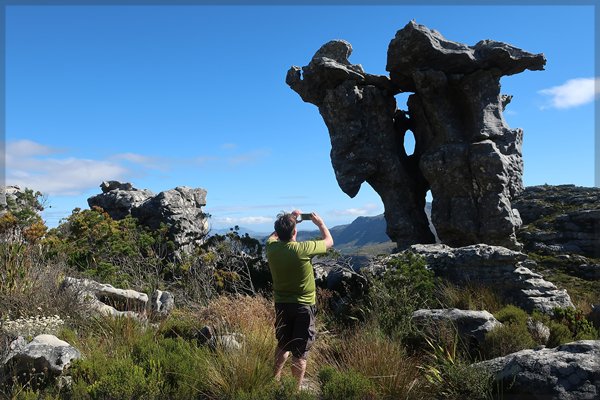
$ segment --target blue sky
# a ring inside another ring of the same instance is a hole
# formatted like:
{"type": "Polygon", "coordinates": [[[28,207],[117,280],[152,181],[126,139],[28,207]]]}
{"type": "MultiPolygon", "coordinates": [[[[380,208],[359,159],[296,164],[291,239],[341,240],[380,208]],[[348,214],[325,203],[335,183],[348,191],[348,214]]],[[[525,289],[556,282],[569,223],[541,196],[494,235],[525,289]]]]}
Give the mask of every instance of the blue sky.
{"type": "MultiPolygon", "coordinates": [[[[384,211],[379,197],[366,183],[354,200],[347,197],[337,185],[329,157],[330,145],[327,130],[315,106],[304,103],[285,83],[285,74],[291,65],[305,66],[319,46],[333,39],[349,40],[354,50],[350,60],[372,74],[385,74],[387,46],[397,31],[413,18],[451,40],[472,45],[485,38],[505,42],[533,53],[544,53],[547,59],[546,71],[530,71],[502,78],[502,92],[514,96],[504,115],[509,127],[524,129],[524,185],[559,184],[594,185],[594,98],[598,97],[594,64],[594,6],[188,6],[6,6],[6,182],[42,191],[48,197],[44,219],[53,227],[76,207],[87,208],[87,198],[100,192],[99,185],[103,180],[124,180],[157,193],[178,186],[201,187],[208,191],[206,211],[212,215],[211,226],[223,229],[237,224],[256,231],[272,231],[273,216],[282,210],[318,211],[330,226],[351,222],[357,215],[377,215],[384,211]]],[[[406,97],[398,96],[399,108],[406,109],[406,97]]]]}

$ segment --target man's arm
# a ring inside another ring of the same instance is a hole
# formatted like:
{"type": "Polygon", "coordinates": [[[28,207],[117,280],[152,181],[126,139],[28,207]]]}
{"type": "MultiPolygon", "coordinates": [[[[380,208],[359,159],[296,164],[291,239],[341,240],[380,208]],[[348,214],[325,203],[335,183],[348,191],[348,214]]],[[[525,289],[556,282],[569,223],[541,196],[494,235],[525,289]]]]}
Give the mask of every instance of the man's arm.
{"type": "Polygon", "coordinates": [[[267,242],[273,241],[277,241],[278,240],[278,236],[276,231],[275,231],[268,237],[267,242]]]}
{"type": "Polygon", "coordinates": [[[311,215],[311,219],[314,224],[319,228],[322,238],[325,242],[326,248],[328,249],[332,247],[334,243],[333,239],[327,227],[321,217],[317,215],[314,211],[311,215]]]}

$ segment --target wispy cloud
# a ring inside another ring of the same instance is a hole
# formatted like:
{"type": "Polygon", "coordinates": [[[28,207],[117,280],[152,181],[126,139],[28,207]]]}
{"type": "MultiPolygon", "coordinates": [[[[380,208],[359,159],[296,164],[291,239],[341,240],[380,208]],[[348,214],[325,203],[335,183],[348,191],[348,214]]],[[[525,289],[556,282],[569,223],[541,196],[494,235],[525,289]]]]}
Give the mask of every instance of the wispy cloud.
{"type": "Polygon", "coordinates": [[[331,210],[331,214],[335,216],[364,216],[376,212],[381,208],[378,204],[369,203],[359,208],[351,208],[340,210],[331,210]]]}
{"type": "Polygon", "coordinates": [[[245,153],[243,153],[227,158],[227,161],[230,166],[237,166],[243,164],[251,164],[256,162],[268,156],[270,154],[269,150],[261,149],[245,153]]]}
{"type": "Polygon", "coordinates": [[[28,140],[20,140],[7,143],[5,156],[6,168],[6,183],[38,190],[45,194],[54,195],[77,195],[96,186],[104,180],[122,180],[131,174],[130,170],[117,162],[109,160],[96,160],[66,156],[59,157],[63,150],[58,149],[28,140]]]}
{"type": "Polygon", "coordinates": [[[221,145],[221,148],[227,150],[232,150],[237,148],[238,146],[237,144],[233,143],[225,143],[221,145]]]}
{"type": "Polygon", "coordinates": [[[549,96],[549,103],[541,107],[543,109],[551,108],[564,109],[576,107],[592,102],[600,93],[600,78],[577,78],[569,80],[562,85],[540,90],[539,93],[545,96],[549,96]]]}
{"type": "Polygon", "coordinates": [[[231,226],[234,225],[257,225],[262,224],[271,223],[275,220],[271,217],[259,216],[248,216],[244,217],[217,217],[212,219],[214,224],[231,226]]]}
{"type": "Polygon", "coordinates": [[[113,160],[124,161],[132,163],[149,169],[164,170],[168,169],[169,161],[158,157],[154,157],[133,153],[122,153],[114,155],[110,158],[113,160]]]}

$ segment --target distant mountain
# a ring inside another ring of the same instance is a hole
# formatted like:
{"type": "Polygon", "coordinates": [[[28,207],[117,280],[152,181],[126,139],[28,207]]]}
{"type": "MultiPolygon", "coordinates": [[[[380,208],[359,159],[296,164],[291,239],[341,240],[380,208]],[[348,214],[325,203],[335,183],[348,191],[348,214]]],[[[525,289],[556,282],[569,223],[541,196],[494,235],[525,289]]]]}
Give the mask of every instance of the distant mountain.
{"type": "MultiPolygon", "coordinates": [[[[248,229],[244,227],[239,227],[238,232],[238,234],[242,236],[246,234],[246,233],[250,236],[254,238],[261,239],[270,235],[270,232],[258,232],[248,229]]],[[[224,235],[232,231],[232,228],[224,228],[222,229],[211,229],[209,233],[210,236],[215,235],[215,234],[224,235]]]]}
{"type": "MultiPolygon", "coordinates": [[[[346,254],[368,254],[387,253],[394,249],[395,243],[390,240],[386,233],[386,222],[383,214],[373,216],[364,216],[358,217],[349,224],[340,225],[329,228],[335,243],[334,247],[339,251],[346,254]]],[[[314,227],[310,222],[298,225],[298,230],[297,241],[309,240],[322,237],[318,229],[314,229],[307,231],[303,230],[303,225],[309,227],[314,227]]],[[[263,242],[271,233],[263,233],[255,232],[245,228],[240,227],[239,231],[240,235],[247,233],[251,236],[263,242]]],[[[211,230],[211,234],[225,234],[229,232],[229,229],[219,229],[215,230],[211,230]]],[[[429,219],[431,212],[431,203],[427,203],[425,210],[429,219]]]]}

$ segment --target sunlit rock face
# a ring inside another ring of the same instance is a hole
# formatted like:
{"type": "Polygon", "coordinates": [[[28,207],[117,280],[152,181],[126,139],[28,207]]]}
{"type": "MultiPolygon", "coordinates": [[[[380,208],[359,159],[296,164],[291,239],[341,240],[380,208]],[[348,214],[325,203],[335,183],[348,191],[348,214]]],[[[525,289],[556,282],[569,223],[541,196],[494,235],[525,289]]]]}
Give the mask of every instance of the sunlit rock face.
{"type": "Polygon", "coordinates": [[[545,64],[545,56],[532,54],[504,43],[486,40],[470,46],[447,40],[439,33],[410,21],[391,41],[388,50],[387,69],[390,77],[365,73],[361,65],[349,63],[352,46],[343,40],[331,41],[322,46],[306,67],[291,67],[285,82],[306,101],[316,105],[329,130],[331,142],[331,160],[340,188],[352,198],[357,194],[363,182],[370,184],[380,196],[384,204],[388,236],[403,248],[415,243],[430,243],[434,241],[424,210],[426,193],[430,189],[433,197],[432,219],[441,241],[452,246],[485,243],[519,249],[515,231],[522,223],[518,213],[511,205],[511,199],[522,191],[523,163],[521,149],[523,134],[520,129],[509,129],[502,114],[512,97],[500,94],[500,77],[527,70],[542,70],[545,64]],[[409,91],[408,110],[398,110],[394,95],[409,91]],[[415,136],[414,154],[407,154],[403,139],[409,131],[415,136]]]}

